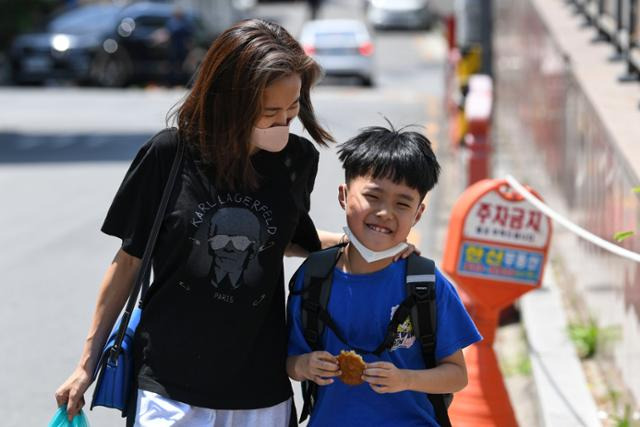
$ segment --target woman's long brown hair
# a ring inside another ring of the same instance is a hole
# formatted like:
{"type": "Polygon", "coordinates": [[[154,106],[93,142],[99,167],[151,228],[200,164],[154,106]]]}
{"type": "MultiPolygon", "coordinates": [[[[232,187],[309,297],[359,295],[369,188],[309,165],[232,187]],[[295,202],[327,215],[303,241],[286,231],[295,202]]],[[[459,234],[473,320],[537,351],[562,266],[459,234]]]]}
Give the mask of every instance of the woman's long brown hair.
{"type": "Polygon", "coordinates": [[[299,74],[302,80],[299,118],[307,131],[318,144],[326,146],[327,141],[334,141],[331,135],[318,124],[310,99],[310,89],[321,76],[321,70],[317,63],[305,53],[297,41],[281,26],[258,19],[241,21],[227,30],[217,38],[209,49],[201,65],[193,87],[177,112],[177,121],[180,134],[189,144],[195,144],[206,164],[210,166],[216,186],[225,190],[254,189],[258,184],[258,178],[250,160],[250,138],[253,127],[260,116],[262,108],[261,102],[264,89],[278,79],[293,74],[299,74]]]}

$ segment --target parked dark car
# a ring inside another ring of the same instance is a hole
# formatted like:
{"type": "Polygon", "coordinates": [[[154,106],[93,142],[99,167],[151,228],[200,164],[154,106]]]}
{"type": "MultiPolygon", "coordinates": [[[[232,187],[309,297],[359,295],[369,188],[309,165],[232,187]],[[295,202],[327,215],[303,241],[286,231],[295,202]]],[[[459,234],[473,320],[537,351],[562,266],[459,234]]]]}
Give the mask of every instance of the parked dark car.
{"type": "Polygon", "coordinates": [[[159,81],[185,84],[194,72],[217,32],[191,10],[178,11],[173,5],[164,3],[141,2],[125,6],[102,4],[83,6],[61,14],[51,20],[43,32],[21,35],[15,38],[10,49],[11,75],[16,84],[39,84],[51,79],[69,80],[84,84],[93,84],[109,87],[117,87],[136,82],[159,81]],[[182,37],[186,51],[181,57],[179,66],[175,67],[175,43],[171,42],[169,20],[182,19],[186,26],[188,41],[183,30],[182,37]]]}

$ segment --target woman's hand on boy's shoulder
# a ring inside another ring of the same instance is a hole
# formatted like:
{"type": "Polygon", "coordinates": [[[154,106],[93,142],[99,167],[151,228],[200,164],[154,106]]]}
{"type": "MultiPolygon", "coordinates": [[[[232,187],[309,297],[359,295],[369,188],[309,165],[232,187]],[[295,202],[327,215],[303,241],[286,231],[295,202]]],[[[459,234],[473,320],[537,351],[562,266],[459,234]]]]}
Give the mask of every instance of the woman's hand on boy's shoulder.
{"type": "Polygon", "coordinates": [[[310,380],[319,385],[328,385],[334,382],[333,378],[341,375],[336,357],[325,351],[316,351],[301,355],[298,360],[298,368],[299,372],[304,379],[310,380]]]}
{"type": "Polygon", "coordinates": [[[394,262],[399,260],[400,259],[405,259],[409,257],[412,253],[416,253],[415,254],[420,256],[421,252],[413,243],[407,242],[407,246],[405,250],[395,256],[393,260],[394,262]]]}
{"type": "Polygon", "coordinates": [[[397,368],[393,363],[387,362],[376,362],[367,364],[363,376],[363,380],[367,382],[376,393],[394,393],[404,391],[409,389],[410,373],[412,371],[397,368]]]}

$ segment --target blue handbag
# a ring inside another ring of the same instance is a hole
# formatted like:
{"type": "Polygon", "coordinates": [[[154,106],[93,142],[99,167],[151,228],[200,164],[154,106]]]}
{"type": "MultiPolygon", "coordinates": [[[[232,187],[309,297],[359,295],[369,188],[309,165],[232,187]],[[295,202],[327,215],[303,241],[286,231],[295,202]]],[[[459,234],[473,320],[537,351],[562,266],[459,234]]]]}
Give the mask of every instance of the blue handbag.
{"type": "Polygon", "coordinates": [[[135,389],[133,347],[135,333],[141,317],[141,304],[148,288],[152,254],[182,160],[185,145],[178,138],[178,149],[166,184],[163,193],[145,249],[140,268],[135,283],[129,296],[125,310],[113,329],[96,366],[93,378],[97,378],[91,405],[91,409],[96,406],[101,406],[120,410],[123,418],[127,416],[131,393],[135,389]],[[135,305],[141,290],[140,304],[135,305]]]}
{"type": "Polygon", "coordinates": [[[124,336],[119,346],[115,346],[118,341],[118,333],[123,322],[123,316],[117,323],[108,339],[94,374],[94,379],[97,375],[97,381],[91,405],[91,410],[95,406],[100,406],[122,410],[122,417],[126,416],[127,405],[133,382],[134,361],[132,348],[135,331],[139,323],[141,312],[140,307],[136,307],[131,314],[126,329],[124,336]]]}

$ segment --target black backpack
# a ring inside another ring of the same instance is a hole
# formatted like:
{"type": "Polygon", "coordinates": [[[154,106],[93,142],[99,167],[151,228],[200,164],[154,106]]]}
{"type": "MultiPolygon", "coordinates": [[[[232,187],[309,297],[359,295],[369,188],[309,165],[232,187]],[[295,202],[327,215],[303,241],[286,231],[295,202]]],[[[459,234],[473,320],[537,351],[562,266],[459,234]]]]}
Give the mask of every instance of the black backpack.
{"type": "MultiPolygon", "coordinates": [[[[302,288],[297,291],[292,290],[297,277],[292,278],[290,284],[290,295],[301,295],[301,316],[304,337],[313,351],[320,350],[321,338],[326,325],[348,347],[360,354],[379,354],[392,347],[398,326],[410,316],[414,334],[420,343],[425,364],[427,369],[435,367],[436,323],[435,264],[432,260],[412,254],[407,258],[406,282],[407,297],[396,310],[388,327],[384,341],[373,351],[361,349],[349,345],[328,312],[327,307],[331,291],[333,271],[342,252],[343,245],[339,245],[318,252],[312,253],[303,264],[305,268],[302,288]]],[[[452,401],[452,394],[427,394],[434,409],[437,421],[441,427],[452,427],[446,410],[452,401]]],[[[300,422],[304,421],[311,412],[316,400],[318,385],[311,381],[303,381],[301,385],[304,401],[300,422]]]]}

